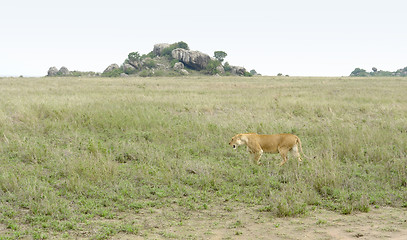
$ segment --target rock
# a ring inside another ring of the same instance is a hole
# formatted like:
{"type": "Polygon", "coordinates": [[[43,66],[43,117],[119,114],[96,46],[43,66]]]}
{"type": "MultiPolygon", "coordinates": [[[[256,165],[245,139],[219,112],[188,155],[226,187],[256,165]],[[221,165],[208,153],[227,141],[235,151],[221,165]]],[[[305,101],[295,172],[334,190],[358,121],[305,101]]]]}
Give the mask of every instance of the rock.
{"type": "Polygon", "coordinates": [[[244,75],[246,71],[247,70],[243,67],[237,66],[231,66],[231,73],[234,75],[244,75]]]}
{"type": "Polygon", "coordinates": [[[175,70],[179,70],[184,69],[184,64],[181,62],[177,62],[176,64],[175,62],[173,69],[175,70]]]}
{"type": "Polygon", "coordinates": [[[58,69],[54,66],[55,67],[50,67],[48,71],[48,75],[46,76],[56,76],[58,73],[58,69]]]}
{"type": "Polygon", "coordinates": [[[161,43],[159,44],[155,44],[153,50],[154,55],[159,56],[161,56],[162,50],[168,47],[170,47],[170,44],[166,43],[161,43]]]}
{"type": "Polygon", "coordinates": [[[189,75],[189,72],[187,70],[183,69],[181,69],[180,72],[182,75],[189,75]]]}
{"type": "Polygon", "coordinates": [[[122,73],[121,72],[120,77],[129,77],[129,75],[125,73],[122,73]]]}
{"type": "Polygon", "coordinates": [[[192,68],[192,69],[199,70],[205,69],[211,59],[210,56],[204,53],[198,51],[194,51],[186,50],[181,48],[177,48],[172,51],[172,57],[180,61],[186,65],[192,68]]]}
{"type": "Polygon", "coordinates": [[[219,74],[224,74],[225,72],[224,67],[221,65],[220,65],[215,69],[217,70],[219,74]]]}
{"type": "Polygon", "coordinates": [[[110,65],[105,69],[103,73],[110,72],[116,69],[117,69],[121,68],[116,64],[112,64],[110,65]]]}
{"type": "Polygon", "coordinates": [[[126,63],[124,63],[123,66],[123,71],[126,72],[131,72],[135,70],[135,67],[130,64],[126,63]]]}
{"type": "Polygon", "coordinates": [[[63,68],[62,66],[58,72],[58,75],[67,76],[65,75],[70,75],[70,71],[65,67],[63,65],[63,68]]]}

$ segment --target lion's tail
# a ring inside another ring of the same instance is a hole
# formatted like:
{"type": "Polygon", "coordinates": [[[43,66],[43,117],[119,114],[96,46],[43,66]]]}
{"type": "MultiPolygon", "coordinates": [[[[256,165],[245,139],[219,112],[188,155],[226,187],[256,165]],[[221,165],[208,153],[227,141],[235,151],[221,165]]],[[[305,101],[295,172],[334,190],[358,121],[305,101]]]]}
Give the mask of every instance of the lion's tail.
{"type": "Polygon", "coordinates": [[[301,153],[305,158],[310,159],[312,159],[303,153],[301,141],[299,137],[297,135],[297,142],[299,146],[299,149],[301,153]]]}

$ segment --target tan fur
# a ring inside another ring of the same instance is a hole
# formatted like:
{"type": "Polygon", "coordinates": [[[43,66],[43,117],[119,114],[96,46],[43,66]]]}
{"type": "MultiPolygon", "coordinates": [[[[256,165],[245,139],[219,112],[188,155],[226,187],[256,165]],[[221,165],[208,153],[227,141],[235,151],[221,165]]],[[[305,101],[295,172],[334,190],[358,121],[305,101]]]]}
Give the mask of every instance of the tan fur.
{"type": "Polygon", "coordinates": [[[302,160],[299,151],[299,149],[304,156],[302,149],[301,142],[298,136],[291,134],[286,133],[280,134],[265,135],[253,133],[248,133],[244,134],[238,134],[233,137],[229,145],[236,149],[239,145],[246,145],[248,150],[252,157],[254,162],[258,165],[261,165],[259,160],[263,153],[271,153],[275,154],[279,153],[283,159],[279,166],[281,166],[286,163],[287,159],[287,154],[291,151],[297,159],[301,162],[302,160]]]}

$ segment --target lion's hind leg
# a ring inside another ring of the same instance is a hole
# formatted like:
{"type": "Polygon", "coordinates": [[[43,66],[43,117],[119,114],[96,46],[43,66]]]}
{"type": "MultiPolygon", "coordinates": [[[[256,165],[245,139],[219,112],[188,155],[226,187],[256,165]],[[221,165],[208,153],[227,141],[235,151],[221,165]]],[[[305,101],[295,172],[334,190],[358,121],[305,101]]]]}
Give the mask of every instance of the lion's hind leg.
{"type": "Polygon", "coordinates": [[[287,161],[287,156],[289,149],[288,149],[284,147],[278,147],[279,154],[280,154],[283,160],[282,161],[280,164],[280,166],[284,165],[287,161]]]}
{"type": "Polygon", "coordinates": [[[297,144],[295,145],[294,145],[292,149],[290,151],[298,160],[300,162],[302,161],[299,151],[297,144]]]}

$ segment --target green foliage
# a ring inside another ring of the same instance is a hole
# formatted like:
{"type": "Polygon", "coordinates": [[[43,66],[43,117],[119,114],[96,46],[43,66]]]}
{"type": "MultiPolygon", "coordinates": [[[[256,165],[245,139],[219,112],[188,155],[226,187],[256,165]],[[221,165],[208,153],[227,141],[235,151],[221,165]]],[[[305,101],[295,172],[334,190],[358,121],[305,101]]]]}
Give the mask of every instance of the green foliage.
{"type": "Polygon", "coordinates": [[[182,41],[172,44],[168,47],[163,49],[161,53],[162,56],[166,56],[167,58],[172,59],[172,51],[177,48],[181,48],[187,50],[189,50],[189,48],[188,44],[182,41]]]}
{"type": "Polygon", "coordinates": [[[218,61],[223,62],[224,59],[227,55],[227,53],[223,51],[215,51],[214,54],[214,56],[218,61]]]}
{"type": "Polygon", "coordinates": [[[121,68],[123,72],[129,75],[137,73],[138,70],[135,68],[128,68],[124,69],[123,65],[121,68]]]}
{"type": "Polygon", "coordinates": [[[355,68],[355,70],[353,70],[350,76],[368,76],[368,72],[367,74],[366,70],[359,68],[355,68]]]}
{"type": "Polygon", "coordinates": [[[224,67],[223,65],[225,72],[229,72],[233,69],[232,68],[228,62],[225,62],[224,67]]]}
{"type": "Polygon", "coordinates": [[[189,50],[189,48],[188,44],[182,41],[175,43],[176,44],[176,48],[181,48],[187,50],[189,50]]]}
{"type": "Polygon", "coordinates": [[[253,69],[251,71],[250,69],[250,74],[253,75],[258,75],[257,71],[253,69]]]}
{"type": "Polygon", "coordinates": [[[153,51],[152,51],[147,54],[143,54],[141,57],[141,59],[149,58],[154,59],[152,58],[156,57],[153,51]]]}
{"type": "Polygon", "coordinates": [[[155,68],[157,66],[156,62],[152,59],[148,59],[144,61],[143,66],[146,67],[151,68],[155,68]]]}
{"type": "Polygon", "coordinates": [[[208,74],[213,75],[221,73],[217,70],[217,67],[221,65],[221,62],[218,60],[210,60],[207,65],[205,71],[208,74]]]}
{"type": "Polygon", "coordinates": [[[249,72],[245,71],[244,74],[245,77],[252,77],[253,75],[249,72]]]}
{"type": "Polygon", "coordinates": [[[102,75],[100,76],[105,77],[120,77],[121,73],[123,73],[123,70],[120,68],[116,69],[115,69],[111,71],[102,73],[102,75]]]}
{"type": "Polygon", "coordinates": [[[139,74],[140,77],[149,77],[153,76],[153,72],[150,70],[144,69],[146,70],[142,70],[139,74]]]}
{"type": "Polygon", "coordinates": [[[375,67],[373,67],[372,70],[372,72],[367,72],[366,70],[358,68],[354,68],[356,69],[349,75],[352,76],[360,76],[365,77],[369,76],[378,77],[384,77],[399,76],[403,77],[407,76],[407,67],[400,69],[394,72],[388,71],[379,70],[375,67]]]}
{"type": "Polygon", "coordinates": [[[131,62],[141,61],[140,60],[141,56],[140,55],[138,52],[132,52],[128,54],[128,58],[127,59],[131,62]]]}
{"type": "Polygon", "coordinates": [[[172,59],[170,63],[170,67],[173,68],[175,64],[179,62],[180,61],[176,59],[172,59]]]}

